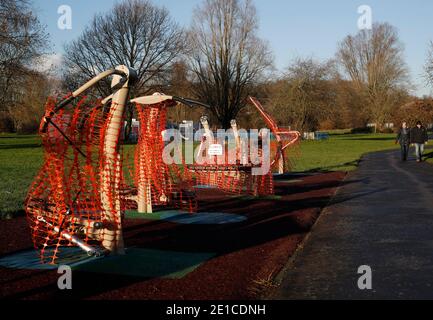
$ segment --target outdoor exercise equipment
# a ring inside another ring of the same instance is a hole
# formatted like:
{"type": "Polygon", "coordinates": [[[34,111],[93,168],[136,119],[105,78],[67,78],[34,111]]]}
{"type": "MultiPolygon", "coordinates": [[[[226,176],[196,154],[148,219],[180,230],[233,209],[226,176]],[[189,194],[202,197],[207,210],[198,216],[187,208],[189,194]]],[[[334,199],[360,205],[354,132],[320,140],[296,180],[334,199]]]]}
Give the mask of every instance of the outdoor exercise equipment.
{"type": "Polygon", "coordinates": [[[271,155],[273,155],[273,158],[271,162],[271,166],[275,169],[277,169],[279,174],[283,174],[289,171],[290,167],[290,159],[288,153],[290,147],[294,145],[300,141],[301,136],[300,132],[291,130],[290,128],[279,127],[276,121],[270,114],[266,112],[264,108],[261,104],[257,99],[253,97],[249,97],[248,100],[258,111],[273,134],[275,139],[271,145],[271,155]]]}
{"type": "Polygon", "coordinates": [[[44,152],[44,163],[32,184],[25,202],[25,206],[34,244],[44,262],[55,263],[63,246],[78,246],[91,256],[101,256],[108,253],[123,254],[124,248],[122,230],[122,221],[126,209],[136,209],[143,213],[151,213],[154,206],[169,206],[194,213],[198,209],[191,177],[177,165],[168,166],[163,162],[162,153],[164,145],[161,134],[165,128],[167,108],[177,105],[175,100],[190,105],[202,103],[187,99],[157,95],[138,98],[131,101],[135,106],[141,123],[139,142],[135,151],[133,182],[128,184],[125,179],[123,151],[123,147],[120,142],[124,121],[124,113],[128,98],[130,85],[135,81],[136,75],[134,70],[122,66],[102,73],[59,102],[52,98],[47,101],[45,115],[42,120],[40,130],[44,152]],[[83,97],[76,101],[81,95],[104,79],[112,75],[113,94],[102,100],[94,100],[83,97]]]}
{"type": "Polygon", "coordinates": [[[140,124],[139,131],[139,138],[135,153],[134,165],[135,171],[135,175],[134,179],[137,187],[137,195],[131,197],[137,204],[138,213],[153,213],[153,206],[168,205],[190,212],[195,212],[197,209],[197,203],[194,190],[192,177],[187,170],[182,170],[180,164],[175,163],[170,165],[166,164],[163,158],[163,151],[165,144],[163,140],[163,133],[166,128],[166,124],[167,108],[177,106],[177,100],[186,103],[192,103],[183,99],[165,95],[155,94],[156,95],[137,98],[131,101],[135,104],[140,124]]]}
{"type": "Polygon", "coordinates": [[[123,116],[129,93],[130,86],[136,79],[135,71],[124,66],[120,66],[114,69],[103,72],[57,103],[54,98],[49,99],[46,105],[46,112],[41,123],[40,131],[44,150],[44,163],[33,183],[27,196],[25,205],[35,247],[39,249],[42,261],[54,263],[58,256],[60,248],[64,246],[79,246],[90,255],[100,256],[108,252],[123,254],[124,250],[122,231],[122,196],[121,191],[123,187],[122,159],[119,147],[119,141],[123,124],[123,116]],[[109,76],[113,76],[111,86],[114,92],[109,98],[111,104],[108,112],[100,100],[95,102],[83,97],[75,103],[79,96],[109,76]]]}
{"type": "Polygon", "coordinates": [[[218,144],[210,128],[207,117],[203,116],[200,120],[204,133],[196,154],[196,159],[200,159],[199,163],[195,163],[186,167],[194,174],[197,184],[212,186],[229,193],[240,194],[244,193],[259,196],[264,196],[273,194],[273,187],[272,172],[268,171],[261,175],[253,175],[253,169],[261,166],[260,162],[253,163],[250,158],[250,149],[247,142],[244,142],[239,135],[235,119],[231,121],[232,131],[232,141],[225,141],[220,144],[218,144]],[[220,151],[220,153],[212,153],[212,148],[215,151],[220,151]],[[242,142],[247,144],[243,146],[242,142]]]}
{"type": "Polygon", "coordinates": [[[187,166],[189,170],[195,173],[197,183],[216,187],[225,191],[238,194],[245,193],[257,196],[266,196],[274,194],[273,181],[273,171],[277,170],[280,175],[288,171],[290,166],[290,159],[288,154],[289,148],[298,142],[301,136],[299,132],[284,128],[280,128],[270,114],[266,112],[264,108],[256,98],[252,97],[248,97],[248,102],[256,108],[263,119],[272,132],[274,138],[271,142],[269,147],[270,151],[268,156],[263,154],[263,145],[260,144],[266,141],[259,136],[259,146],[250,145],[248,139],[242,139],[235,119],[231,120],[231,126],[234,143],[232,146],[225,144],[220,147],[223,151],[223,158],[213,155],[209,155],[209,150],[215,143],[214,133],[210,129],[207,116],[202,117],[200,121],[205,132],[197,152],[197,157],[205,159],[204,163],[187,166]],[[253,174],[253,169],[261,167],[266,160],[270,161],[269,165],[272,169],[263,174],[257,175],[253,174]],[[235,163],[229,161],[228,156],[230,152],[234,152],[236,161],[235,163]],[[256,155],[256,159],[251,159],[252,155],[256,155]],[[254,148],[258,150],[251,150],[254,148]]]}
{"type": "MultiPolygon", "coordinates": [[[[262,175],[253,175],[251,170],[261,163],[255,163],[243,152],[244,146],[235,119],[231,123],[235,138],[234,150],[242,162],[215,164],[210,163],[187,165],[180,147],[177,151],[180,155],[181,162],[168,164],[163,160],[163,151],[166,144],[163,137],[166,127],[167,110],[179,103],[210,108],[205,104],[194,100],[173,96],[158,94],[128,100],[130,88],[136,80],[136,72],[124,66],[103,72],[60,101],[52,98],[48,99],[40,128],[44,153],[44,163],[31,186],[25,202],[25,206],[34,244],[39,251],[42,262],[56,263],[63,247],[78,246],[90,256],[102,256],[106,254],[124,254],[122,227],[125,210],[136,210],[140,213],[149,214],[159,207],[169,207],[192,213],[197,211],[197,201],[194,186],[198,184],[213,185],[225,191],[258,195],[273,195],[273,180],[271,170],[262,175]],[[132,102],[138,116],[139,124],[139,135],[132,168],[125,162],[125,147],[121,142],[126,104],[132,102]],[[113,77],[111,82],[112,94],[104,99],[94,100],[82,95],[109,76],[113,77]],[[132,181],[126,179],[128,169],[131,173],[132,181]]],[[[255,98],[249,98],[260,112],[276,137],[275,154],[271,163],[283,168],[288,147],[298,141],[299,133],[280,129],[255,98]]],[[[213,134],[205,117],[201,119],[209,143],[213,141],[213,134]]]]}

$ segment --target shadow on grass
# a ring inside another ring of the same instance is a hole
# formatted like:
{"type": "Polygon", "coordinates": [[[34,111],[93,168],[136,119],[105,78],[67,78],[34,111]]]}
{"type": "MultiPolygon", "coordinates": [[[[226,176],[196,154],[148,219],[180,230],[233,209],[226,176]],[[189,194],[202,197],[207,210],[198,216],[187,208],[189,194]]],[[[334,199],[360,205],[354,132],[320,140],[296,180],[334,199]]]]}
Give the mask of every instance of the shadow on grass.
{"type": "Polygon", "coordinates": [[[4,136],[0,134],[0,139],[34,139],[37,135],[15,135],[7,136],[9,135],[4,136]]]}
{"type": "Polygon", "coordinates": [[[3,220],[7,220],[19,217],[21,217],[25,216],[26,213],[25,212],[23,209],[19,209],[19,210],[3,212],[0,211],[0,221],[3,220]]]}
{"type": "Polygon", "coordinates": [[[338,140],[342,140],[359,141],[395,141],[395,137],[371,137],[367,138],[355,137],[349,137],[340,139],[338,140]]]}
{"type": "Polygon", "coordinates": [[[41,144],[39,143],[33,143],[29,144],[20,144],[2,145],[0,143],[0,150],[6,150],[19,149],[23,149],[40,148],[41,146],[41,144]]]}
{"type": "Polygon", "coordinates": [[[432,159],[433,159],[433,151],[432,151],[428,153],[426,153],[424,154],[424,158],[425,160],[432,159]]]}
{"type": "Polygon", "coordinates": [[[345,171],[341,169],[343,169],[349,167],[358,167],[360,162],[361,162],[361,159],[360,159],[352,161],[341,164],[331,166],[314,168],[307,171],[301,172],[298,173],[300,174],[305,173],[306,175],[311,174],[328,173],[338,171],[345,171]]]}
{"type": "Polygon", "coordinates": [[[324,183],[314,183],[306,185],[291,185],[286,186],[276,185],[275,189],[277,194],[291,194],[291,195],[307,193],[316,191],[320,191],[322,189],[329,188],[336,188],[345,186],[358,183],[367,183],[370,181],[367,179],[358,179],[354,180],[347,180],[336,182],[338,181],[331,181],[324,183]]]}

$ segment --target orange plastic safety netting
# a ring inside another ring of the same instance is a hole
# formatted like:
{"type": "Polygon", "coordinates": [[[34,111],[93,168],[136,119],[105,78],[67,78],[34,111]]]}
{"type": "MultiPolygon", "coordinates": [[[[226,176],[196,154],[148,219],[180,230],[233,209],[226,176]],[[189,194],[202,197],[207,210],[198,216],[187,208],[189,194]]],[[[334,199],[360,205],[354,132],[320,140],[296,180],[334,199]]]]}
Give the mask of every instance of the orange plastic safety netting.
{"type": "MultiPolygon", "coordinates": [[[[41,135],[44,152],[44,162],[28,193],[25,205],[35,247],[40,249],[41,259],[45,262],[54,263],[59,255],[60,248],[65,246],[88,245],[89,254],[93,250],[91,246],[102,247],[104,236],[103,232],[108,229],[102,227],[104,223],[111,223],[113,230],[119,229],[121,221],[115,215],[109,216],[115,211],[120,212],[121,201],[116,191],[122,180],[120,156],[114,151],[116,159],[112,164],[117,168],[116,179],[108,179],[103,191],[101,180],[108,178],[101,173],[107,161],[114,161],[103,155],[101,145],[106,133],[106,124],[110,115],[104,112],[99,102],[89,103],[88,99],[82,98],[77,104],[68,106],[51,117],[52,124],[42,121],[41,128],[46,127],[41,135]],[[102,192],[106,198],[106,204],[102,204],[102,192]]],[[[46,114],[52,112],[56,105],[55,99],[50,98],[46,105],[46,114]]],[[[109,119],[113,121],[122,121],[122,119],[109,119]]]]}
{"type": "Polygon", "coordinates": [[[270,142],[271,170],[274,172],[278,172],[280,163],[279,162],[281,156],[283,160],[282,163],[283,166],[282,171],[286,173],[291,171],[294,167],[296,161],[300,156],[300,136],[299,132],[279,128],[278,135],[278,140],[274,133],[272,135],[271,144],[270,142]]]}
{"type": "Polygon", "coordinates": [[[258,146],[250,145],[246,157],[241,155],[239,150],[235,152],[237,155],[237,163],[232,165],[228,159],[228,155],[234,152],[229,150],[238,148],[225,143],[222,146],[225,153],[221,162],[221,157],[211,157],[205,154],[209,149],[204,148],[202,158],[205,159],[204,163],[189,165],[188,169],[194,174],[196,184],[212,186],[229,193],[240,194],[248,194],[256,196],[266,196],[274,194],[274,188],[273,173],[281,171],[284,172],[289,172],[293,166],[293,162],[299,154],[299,133],[291,131],[280,131],[277,136],[273,135],[270,140],[268,152],[263,153],[263,146],[259,138],[258,146]],[[254,173],[254,169],[258,169],[263,167],[259,174],[254,173]],[[268,163],[269,167],[267,171],[264,162],[268,163]]]}
{"type": "MultiPolygon", "coordinates": [[[[226,158],[222,162],[215,158],[210,160],[212,161],[187,166],[188,170],[194,177],[196,184],[214,187],[226,192],[236,194],[247,194],[257,196],[265,196],[274,194],[273,181],[273,174],[270,170],[261,174],[254,174],[254,168],[257,168],[261,165],[254,165],[250,162],[246,164],[239,164],[239,160],[237,164],[231,164],[226,158]]],[[[226,151],[226,156],[230,151],[226,151]]]]}
{"type": "Polygon", "coordinates": [[[136,209],[146,212],[140,204],[155,206],[171,206],[192,212],[196,211],[197,203],[192,188],[192,178],[178,166],[169,167],[163,163],[162,154],[163,147],[162,132],[165,128],[166,114],[166,107],[162,105],[152,106],[137,106],[137,112],[141,123],[139,139],[135,152],[133,171],[133,178],[126,182],[125,176],[128,172],[128,165],[124,165],[124,148],[120,140],[124,122],[124,111],[118,105],[112,104],[108,111],[100,102],[82,98],[78,103],[72,104],[54,113],[57,100],[50,98],[46,105],[46,115],[49,115],[49,122],[44,119],[41,124],[41,134],[44,153],[44,163],[31,186],[26,201],[25,206],[34,244],[39,251],[43,262],[56,263],[63,247],[78,246],[90,255],[99,255],[108,252],[123,252],[122,221],[125,210],[136,209]]]}
{"type": "Polygon", "coordinates": [[[229,193],[238,194],[247,194],[257,196],[274,195],[273,180],[272,172],[265,175],[253,175],[251,172],[251,167],[226,166],[222,166],[192,166],[188,169],[195,173],[196,179],[196,183],[200,185],[212,186],[229,193]]]}
{"type": "MultiPolygon", "coordinates": [[[[279,159],[284,154],[283,164],[288,165],[287,153],[300,137],[295,134],[280,132],[278,141],[271,140],[270,162],[271,170],[259,175],[251,173],[255,167],[250,159],[248,165],[232,164],[202,164],[187,165],[182,155],[180,163],[167,164],[164,160],[163,151],[166,144],[162,135],[166,127],[167,108],[174,106],[175,101],[166,101],[149,105],[135,104],[139,124],[138,143],[134,146],[124,146],[121,140],[124,123],[124,105],[111,104],[109,108],[100,102],[85,98],[56,111],[56,99],[50,98],[46,105],[46,116],[41,124],[41,134],[44,151],[44,163],[31,186],[25,205],[34,244],[39,251],[43,262],[56,263],[64,247],[78,246],[90,255],[100,255],[110,252],[122,253],[124,249],[122,230],[122,221],[126,210],[135,210],[145,214],[161,207],[172,207],[193,213],[197,211],[197,202],[194,185],[209,185],[231,193],[264,196],[274,194],[273,173],[279,159]]],[[[261,150],[257,150],[260,157],[261,150]]]]}
{"type": "Polygon", "coordinates": [[[134,180],[136,188],[136,192],[133,196],[135,200],[132,203],[134,209],[137,208],[139,212],[149,212],[151,207],[167,206],[187,211],[191,213],[197,211],[197,202],[193,186],[193,182],[191,174],[184,168],[183,163],[173,164],[168,164],[164,161],[163,152],[165,145],[163,138],[163,133],[166,129],[166,123],[167,109],[171,104],[167,102],[163,102],[158,104],[148,105],[136,104],[136,109],[140,125],[138,143],[135,148],[134,159],[134,180]]]}

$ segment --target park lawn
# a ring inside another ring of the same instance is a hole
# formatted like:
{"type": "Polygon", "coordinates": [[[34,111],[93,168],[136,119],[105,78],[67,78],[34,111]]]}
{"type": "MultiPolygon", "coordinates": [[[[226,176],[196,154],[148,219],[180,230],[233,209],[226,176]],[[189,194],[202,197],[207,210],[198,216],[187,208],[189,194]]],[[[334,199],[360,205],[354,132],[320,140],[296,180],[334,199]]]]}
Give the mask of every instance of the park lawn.
{"type": "Polygon", "coordinates": [[[293,166],[292,171],[297,172],[318,172],[341,171],[351,171],[356,169],[359,161],[363,154],[371,152],[395,149],[399,147],[395,145],[395,134],[332,134],[328,140],[318,141],[302,141],[299,150],[300,155],[296,157],[293,166]]]}
{"type": "Polygon", "coordinates": [[[26,135],[0,134],[0,218],[11,217],[18,214],[24,213],[23,208],[23,202],[27,192],[34,177],[42,165],[43,161],[43,155],[40,138],[36,135],[26,135]]]}
{"type": "MultiPolygon", "coordinates": [[[[43,162],[43,155],[40,138],[36,135],[0,134],[0,218],[9,218],[23,213],[23,202],[33,179],[43,162]]],[[[394,135],[387,135],[381,134],[371,135],[332,134],[329,140],[321,141],[303,141],[299,149],[299,154],[295,161],[293,171],[298,172],[350,171],[355,169],[360,158],[365,153],[396,148],[394,144],[394,135]]],[[[126,146],[124,150],[129,150],[133,146],[126,146]]]]}

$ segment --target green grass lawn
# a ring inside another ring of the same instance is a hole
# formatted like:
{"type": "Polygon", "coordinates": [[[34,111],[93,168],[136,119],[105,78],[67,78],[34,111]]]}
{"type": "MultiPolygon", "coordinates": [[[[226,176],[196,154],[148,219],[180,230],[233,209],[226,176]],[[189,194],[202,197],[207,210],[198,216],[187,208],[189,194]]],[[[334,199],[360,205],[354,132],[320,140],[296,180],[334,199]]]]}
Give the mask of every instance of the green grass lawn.
{"type": "MultiPolygon", "coordinates": [[[[43,161],[43,155],[39,137],[35,135],[0,134],[0,218],[11,217],[23,213],[23,202],[32,181],[43,161]]],[[[312,171],[347,171],[354,170],[360,157],[365,153],[396,148],[394,144],[394,135],[365,135],[333,134],[328,141],[302,141],[300,149],[300,156],[297,160],[293,170],[297,172],[312,171]]],[[[127,151],[132,146],[126,146],[127,151]]]]}
{"type": "Polygon", "coordinates": [[[395,144],[395,134],[335,134],[330,136],[330,140],[318,141],[302,141],[300,148],[300,158],[295,161],[293,171],[297,172],[314,171],[350,171],[356,169],[358,162],[363,154],[371,152],[393,149],[399,148],[395,144]]]}
{"type": "Polygon", "coordinates": [[[35,135],[22,135],[0,134],[0,218],[7,217],[23,213],[23,202],[29,187],[34,177],[42,165],[43,161],[43,154],[39,137],[35,135]]]}

